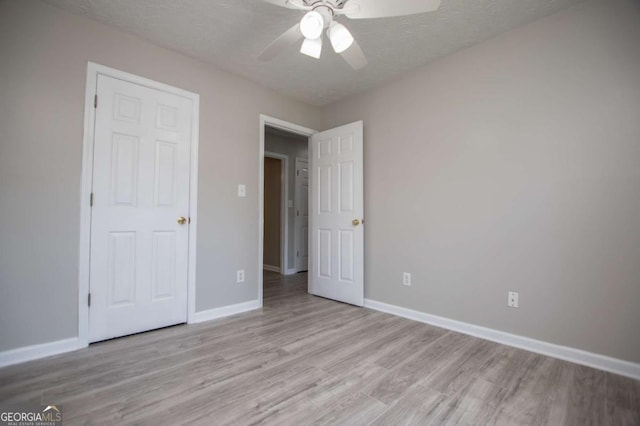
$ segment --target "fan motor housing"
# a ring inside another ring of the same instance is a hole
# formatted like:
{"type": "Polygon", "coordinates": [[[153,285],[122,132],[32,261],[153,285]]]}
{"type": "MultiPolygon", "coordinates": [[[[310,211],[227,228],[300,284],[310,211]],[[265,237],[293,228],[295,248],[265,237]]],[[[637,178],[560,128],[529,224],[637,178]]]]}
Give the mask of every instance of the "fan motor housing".
{"type": "Polygon", "coordinates": [[[334,13],[332,8],[331,7],[324,4],[321,4],[317,6],[314,6],[313,10],[317,12],[322,16],[324,24],[324,28],[328,28],[328,27],[331,23],[333,20],[334,13]]]}

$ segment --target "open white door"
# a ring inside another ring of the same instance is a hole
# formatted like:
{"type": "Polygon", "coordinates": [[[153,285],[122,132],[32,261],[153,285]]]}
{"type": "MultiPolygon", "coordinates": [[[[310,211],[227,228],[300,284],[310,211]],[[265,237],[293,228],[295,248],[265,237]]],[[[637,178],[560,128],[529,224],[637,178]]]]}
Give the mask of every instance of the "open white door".
{"type": "Polygon", "coordinates": [[[99,74],[97,82],[97,101],[95,128],[90,255],[90,301],[89,342],[97,341],[185,322],[187,318],[187,298],[190,155],[191,143],[192,101],[184,97],[99,74]]]}
{"type": "Polygon", "coordinates": [[[364,213],[363,192],[363,123],[360,121],[312,135],[310,148],[311,174],[310,208],[311,270],[309,285],[309,290],[312,294],[359,306],[363,306],[364,294],[364,269],[363,264],[364,236],[363,217],[364,213]]]}

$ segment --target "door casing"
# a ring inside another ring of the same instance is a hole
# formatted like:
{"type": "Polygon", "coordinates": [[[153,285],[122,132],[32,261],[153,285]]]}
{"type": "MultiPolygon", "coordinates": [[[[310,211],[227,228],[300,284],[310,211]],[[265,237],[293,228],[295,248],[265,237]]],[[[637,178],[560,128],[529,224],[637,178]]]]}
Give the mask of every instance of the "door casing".
{"type": "Polygon", "coordinates": [[[86,348],[89,343],[89,308],[88,304],[90,265],[91,210],[90,201],[92,185],[95,112],[94,106],[98,75],[103,75],[154,89],[163,91],[191,99],[193,107],[192,116],[189,192],[189,211],[190,221],[189,232],[187,291],[188,304],[187,309],[187,321],[192,323],[195,312],[196,268],[197,204],[197,193],[199,126],[199,95],[143,77],[121,71],[88,61],[85,95],[84,126],[80,208],[79,277],[78,308],[78,348],[86,348]]]}

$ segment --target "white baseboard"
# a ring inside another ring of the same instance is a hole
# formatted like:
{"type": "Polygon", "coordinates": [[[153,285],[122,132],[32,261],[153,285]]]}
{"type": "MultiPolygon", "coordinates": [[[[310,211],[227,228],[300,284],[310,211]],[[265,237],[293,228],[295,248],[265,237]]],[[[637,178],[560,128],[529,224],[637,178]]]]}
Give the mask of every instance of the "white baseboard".
{"type": "MultiPolygon", "coordinates": [[[[9,350],[0,353],[0,368],[33,360],[47,357],[73,351],[79,349],[79,339],[75,337],[67,339],[9,350]]],[[[261,307],[258,300],[251,301],[204,311],[194,313],[191,323],[199,323],[257,309],[261,307]]]]}
{"type": "Polygon", "coordinates": [[[263,264],[263,269],[269,271],[280,273],[281,271],[282,270],[278,267],[270,265],[263,264]]]}
{"type": "Polygon", "coordinates": [[[57,341],[34,345],[14,349],[2,352],[0,352],[0,367],[3,367],[42,358],[60,354],[76,350],[79,348],[79,341],[77,337],[57,341]]]}
{"type": "Polygon", "coordinates": [[[368,299],[364,299],[364,306],[368,308],[454,331],[529,351],[602,370],[640,380],[640,364],[614,358],[578,349],[546,342],[501,331],[454,320],[368,299]]]}
{"type": "Polygon", "coordinates": [[[212,309],[204,311],[196,312],[189,323],[199,323],[229,316],[261,308],[260,302],[256,299],[251,301],[212,309]]]}

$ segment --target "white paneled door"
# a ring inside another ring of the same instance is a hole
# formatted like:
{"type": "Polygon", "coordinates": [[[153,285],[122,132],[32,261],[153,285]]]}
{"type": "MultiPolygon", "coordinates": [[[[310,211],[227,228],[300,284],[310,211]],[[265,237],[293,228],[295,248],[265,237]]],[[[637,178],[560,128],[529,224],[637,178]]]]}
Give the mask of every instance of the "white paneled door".
{"type": "Polygon", "coordinates": [[[297,272],[308,270],[308,239],[309,207],[309,200],[308,196],[309,190],[309,178],[308,159],[296,158],[295,163],[296,174],[295,179],[295,211],[296,209],[295,224],[295,263],[297,272]]]}
{"type": "Polygon", "coordinates": [[[93,199],[91,225],[89,341],[93,342],[185,322],[187,318],[187,296],[189,191],[192,101],[183,97],[99,74],[97,82],[97,98],[92,189],[93,199]]]}
{"type": "Polygon", "coordinates": [[[364,212],[363,195],[363,123],[359,121],[354,123],[312,135],[310,152],[311,166],[310,218],[311,256],[310,292],[316,295],[356,305],[362,306],[364,298],[364,269],[363,261],[364,235],[363,216],[364,212]]]}

